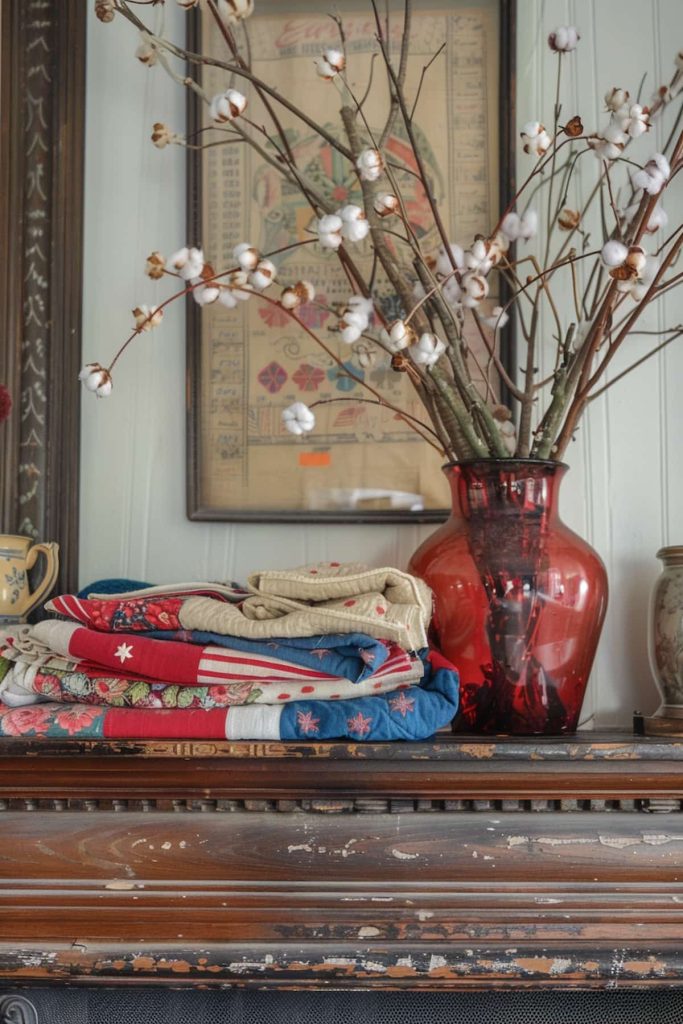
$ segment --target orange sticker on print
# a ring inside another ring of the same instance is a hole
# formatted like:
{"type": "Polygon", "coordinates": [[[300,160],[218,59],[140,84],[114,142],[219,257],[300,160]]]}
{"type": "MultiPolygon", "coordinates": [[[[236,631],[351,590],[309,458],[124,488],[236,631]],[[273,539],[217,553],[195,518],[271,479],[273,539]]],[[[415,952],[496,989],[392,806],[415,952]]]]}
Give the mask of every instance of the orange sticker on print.
{"type": "Polygon", "coordinates": [[[331,461],[331,456],[329,452],[301,452],[298,459],[300,467],[325,467],[330,465],[331,461]]]}

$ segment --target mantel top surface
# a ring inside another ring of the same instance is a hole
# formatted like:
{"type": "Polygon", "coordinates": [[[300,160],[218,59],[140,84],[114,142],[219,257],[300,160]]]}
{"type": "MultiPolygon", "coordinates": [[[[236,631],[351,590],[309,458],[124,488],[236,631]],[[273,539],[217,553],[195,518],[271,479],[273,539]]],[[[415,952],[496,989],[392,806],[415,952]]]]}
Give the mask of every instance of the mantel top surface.
{"type": "Polygon", "coordinates": [[[445,733],[429,741],[380,743],[170,740],[92,740],[0,738],[0,756],[59,757],[93,756],[100,757],[166,757],[242,759],[248,758],[340,761],[445,762],[517,761],[560,762],[651,761],[668,760],[683,761],[683,738],[654,738],[635,736],[624,731],[602,732],[585,731],[569,737],[526,737],[455,735],[445,733]]]}

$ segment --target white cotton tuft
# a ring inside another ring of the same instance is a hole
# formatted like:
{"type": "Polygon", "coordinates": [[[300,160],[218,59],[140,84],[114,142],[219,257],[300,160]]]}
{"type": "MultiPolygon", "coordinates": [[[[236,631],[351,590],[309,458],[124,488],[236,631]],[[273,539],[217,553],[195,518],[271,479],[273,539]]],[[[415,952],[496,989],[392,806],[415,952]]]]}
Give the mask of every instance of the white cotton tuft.
{"type": "Polygon", "coordinates": [[[420,337],[418,341],[411,350],[412,355],[415,363],[429,367],[434,366],[447,347],[434,333],[425,332],[420,337]]]}
{"type": "Polygon", "coordinates": [[[313,430],[315,426],[315,416],[311,409],[302,402],[296,402],[282,411],[282,420],[285,427],[289,432],[298,436],[313,430]]]}
{"type": "Polygon", "coordinates": [[[351,242],[358,242],[363,240],[367,235],[369,231],[369,224],[362,209],[355,205],[350,204],[339,210],[337,214],[342,219],[342,225],[341,232],[344,239],[351,242]]]}
{"type": "Polygon", "coordinates": [[[322,78],[329,81],[335,78],[338,74],[344,70],[346,63],[345,56],[342,51],[334,49],[327,49],[314,61],[318,75],[322,78]]]}
{"type": "Polygon", "coordinates": [[[258,263],[254,271],[250,274],[248,279],[251,286],[258,291],[263,291],[269,287],[275,279],[277,273],[277,269],[272,261],[268,259],[261,259],[258,263]]]}
{"type": "Polygon", "coordinates": [[[400,203],[396,195],[389,193],[385,193],[376,197],[373,203],[373,207],[378,216],[383,217],[394,215],[400,213],[400,203]]]}
{"type": "Polygon", "coordinates": [[[648,194],[655,195],[661,191],[670,175],[670,165],[664,154],[656,153],[650,159],[643,168],[632,175],[632,182],[635,188],[643,188],[648,194]]]}
{"type": "Polygon", "coordinates": [[[243,271],[249,272],[255,269],[259,260],[259,254],[257,249],[247,242],[242,242],[235,246],[233,250],[233,256],[243,271]]]}
{"type": "Polygon", "coordinates": [[[365,149],[359,155],[356,161],[356,167],[362,180],[375,181],[380,177],[384,166],[383,160],[380,152],[375,149],[365,149]]]}
{"type": "Polygon", "coordinates": [[[548,38],[548,44],[553,51],[558,52],[571,52],[576,48],[581,37],[577,29],[573,26],[561,26],[551,32],[548,38]]]}
{"type": "Polygon", "coordinates": [[[482,322],[494,330],[501,329],[509,322],[509,316],[502,306],[498,305],[493,307],[492,311],[490,316],[482,318],[482,322]]]}
{"type": "Polygon", "coordinates": [[[323,248],[329,248],[335,250],[339,248],[343,241],[342,234],[343,222],[340,216],[333,214],[327,214],[318,219],[316,227],[318,235],[318,241],[323,248]]]}
{"type": "Polygon", "coordinates": [[[83,383],[86,389],[94,393],[99,397],[106,397],[111,394],[112,386],[112,381],[111,376],[108,370],[102,367],[98,362],[88,364],[81,369],[78,379],[83,383]]]}
{"type": "Polygon", "coordinates": [[[614,268],[622,265],[625,261],[628,255],[628,249],[623,243],[613,238],[604,244],[601,253],[602,260],[606,267],[614,268]]]}
{"type": "Polygon", "coordinates": [[[183,279],[188,281],[201,275],[205,262],[202,249],[183,247],[171,256],[168,261],[166,266],[167,270],[176,273],[183,279]]]}
{"type": "Polygon", "coordinates": [[[209,106],[209,114],[212,120],[219,124],[227,123],[232,121],[243,113],[247,105],[247,100],[245,96],[237,90],[233,89],[229,89],[225,92],[214,96],[211,100],[209,106]]]}

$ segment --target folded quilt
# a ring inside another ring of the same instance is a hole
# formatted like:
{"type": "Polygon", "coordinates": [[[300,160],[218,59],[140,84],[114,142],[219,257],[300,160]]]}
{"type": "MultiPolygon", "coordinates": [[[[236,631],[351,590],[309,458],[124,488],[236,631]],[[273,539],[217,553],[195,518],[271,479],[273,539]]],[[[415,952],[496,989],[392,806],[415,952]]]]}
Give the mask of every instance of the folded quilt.
{"type": "Polygon", "coordinates": [[[408,651],[427,646],[427,629],[431,614],[431,591],[421,580],[394,569],[369,569],[357,564],[323,563],[318,565],[289,571],[255,573],[250,578],[251,595],[236,605],[210,596],[163,593],[132,592],[135,596],[100,599],[82,599],[72,595],[59,596],[47,603],[46,608],[102,631],[127,632],[193,630],[258,640],[313,636],[326,633],[363,633],[375,638],[393,640],[408,651]]]}
{"type": "MultiPolygon", "coordinates": [[[[120,633],[106,633],[64,621],[48,620],[32,626],[28,637],[10,637],[12,644],[26,650],[28,641],[36,642],[38,649],[107,667],[149,679],[177,683],[203,684],[265,676],[274,681],[293,675],[312,678],[343,677],[355,683],[368,676],[384,664],[391,652],[398,658],[399,647],[360,634],[326,635],[288,640],[253,641],[230,638],[217,634],[157,631],[143,636],[138,634],[122,637],[120,633]]],[[[404,666],[410,667],[410,656],[404,653],[404,666]]]]}
{"type": "Polygon", "coordinates": [[[319,740],[345,738],[357,741],[414,740],[425,739],[450,722],[458,709],[458,678],[455,669],[439,654],[431,652],[424,657],[425,675],[421,685],[394,690],[382,695],[328,702],[308,700],[277,706],[253,706],[211,710],[196,709],[176,710],[105,708],[80,704],[67,706],[51,703],[12,708],[0,703],[0,736],[59,737],[129,739],[319,740]]]}
{"type": "Polygon", "coordinates": [[[136,677],[133,673],[120,671],[114,674],[107,668],[50,654],[25,654],[6,646],[0,649],[0,665],[4,659],[11,666],[0,683],[0,699],[9,706],[22,706],[42,701],[51,701],[142,708],[202,708],[207,709],[250,704],[282,704],[303,699],[334,700],[385,692],[420,681],[423,674],[423,665],[419,657],[408,655],[396,646],[379,670],[359,682],[313,672],[292,666],[289,676],[280,672],[269,678],[265,669],[256,668],[251,675],[248,666],[241,672],[239,664],[232,666],[235,670],[228,675],[217,673],[209,685],[178,684],[162,680],[136,677]]]}
{"type": "Polygon", "coordinates": [[[155,585],[132,580],[123,580],[103,579],[87,585],[79,593],[77,597],[108,598],[114,595],[119,598],[140,597],[173,597],[198,595],[207,596],[220,601],[239,602],[250,593],[244,586],[234,582],[227,583],[209,582],[191,582],[155,585]]]}

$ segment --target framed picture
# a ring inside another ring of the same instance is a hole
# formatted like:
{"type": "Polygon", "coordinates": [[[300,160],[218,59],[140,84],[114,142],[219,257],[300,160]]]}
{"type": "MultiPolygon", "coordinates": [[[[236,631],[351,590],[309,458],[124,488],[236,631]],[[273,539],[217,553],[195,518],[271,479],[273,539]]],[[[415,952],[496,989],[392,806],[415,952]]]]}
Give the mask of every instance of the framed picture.
{"type": "Polygon", "coordinates": [[[12,253],[0,275],[0,378],[13,399],[9,418],[0,426],[0,520],[4,532],[59,543],[61,561],[56,592],[73,592],[78,582],[80,394],[76,381],[81,364],[81,335],[86,22],[81,0],[28,0],[0,3],[0,243],[5,253],[12,253]]]}
{"type": "MultiPolygon", "coordinates": [[[[241,521],[420,522],[444,519],[449,497],[439,454],[390,409],[363,398],[362,378],[390,403],[417,419],[427,417],[405,373],[393,372],[389,354],[363,339],[349,347],[328,330],[337,322],[333,310],[347,299],[351,288],[335,254],[309,245],[279,252],[274,258],[282,282],[313,281],[317,300],[299,311],[303,321],[326,342],[322,348],[275,303],[253,299],[230,310],[216,303],[202,308],[188,302],[188,513],[190,518],[241,521]],[[281,411],[294,402],[316,403],[316,429],[303,437],[294,436],[282,427],[281,411]]],[[[413,121],[433,193],[454,241],[468,242],[485,225],[494,224],[511,184],[513,87],[514,13],[512,0],[418,0],[413,10],[406,94],[419,97],[413,121]]],[[[202,247],[211,265],[223,269],[234,265],[233,248],[245,240],[267,255],[310,237],[315,215],[301,194],[284,179],[277,166],[277,147],[262,134],[262,155],[246,144],[219,144],[230,137],[211,130],[205,105],[192,99],[188,137],[203,144],[189,153],[189,240],[202,247]]],[[[237,28],[234,37],[246,45],[254,72],[331,133],[344,137],[338,111],[343,101],[335,84],[316,77],[313,61],[325,48],[339,46],[339,27],[319,0],[282,3],[260,0],[246,24],[248,43],[237,28]]],[[[369,128],[381,132],[390,98],[377,50],[375,21],[368,0],[337,0],[331,7],[344,25],[348,85],[357,97],[367,91],[362,114],[369,128]]],[[[321,193],[340,205],[362,202],[354,167],[309,127],[274,99],[272,103],[298,165],[321,193]]],[[[383,149],[393,163],[411,225],[426,253],[440,247],[402,119],[396,117],[383,149]]],[[[202,65],[202,85],[209,96],[237,86],[248,94],[252,132],[272,122],[250,84],[231,79],[224,69],[202,65]]],[[[209,6],[203,4],[192,29],[191,50],[229,60],[229,51],[209,6]]],[[[390,284],[376,277],[372,295],[388,321],[400,315],[390,284]]],[[[389,38],[394,56],[400,51],[403,3],[388,5],[389,38]]],[[[354,247],[354,258],[370,274],[374,254],[369,239],[354,247]]],[[[487,363],[480,337],[467,337],[476,362],[487,363]]],[[[507,366],[512,354],[502,351],[507,366]]]]}

